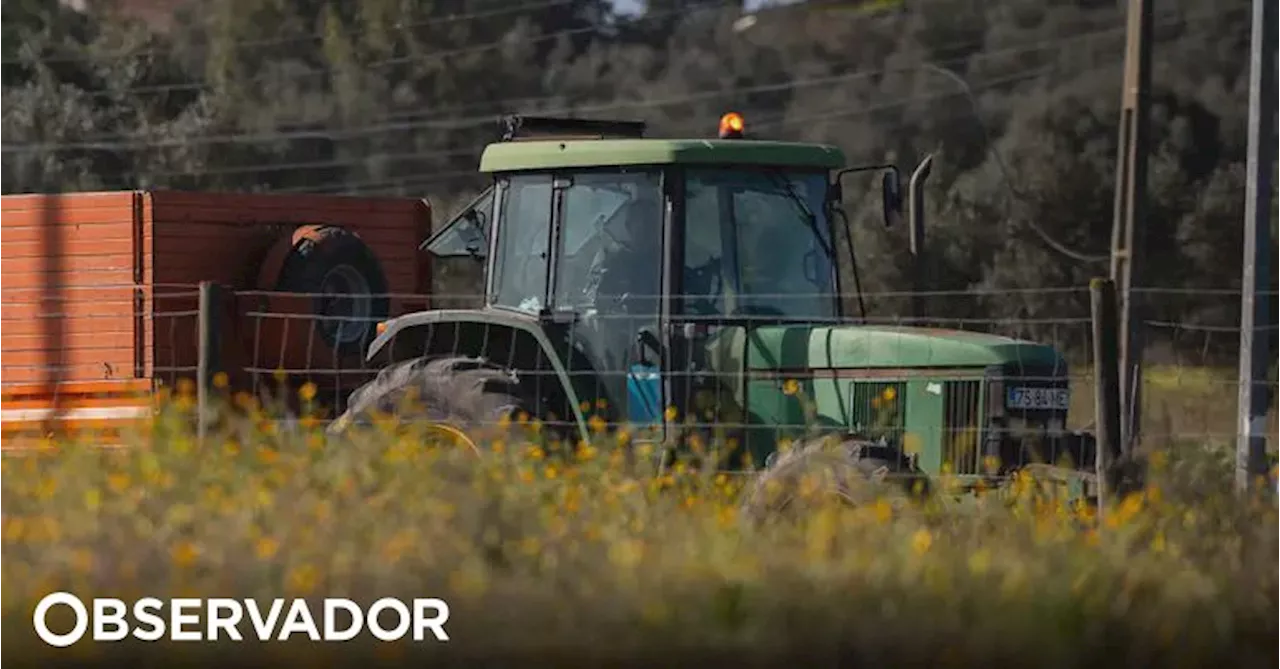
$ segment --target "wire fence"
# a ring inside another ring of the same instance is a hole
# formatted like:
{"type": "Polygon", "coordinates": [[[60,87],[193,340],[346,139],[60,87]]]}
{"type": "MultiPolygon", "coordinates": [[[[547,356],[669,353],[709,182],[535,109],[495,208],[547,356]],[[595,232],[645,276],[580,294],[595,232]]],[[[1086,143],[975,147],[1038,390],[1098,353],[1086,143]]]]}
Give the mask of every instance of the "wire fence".
{"type": "MultiPolygon", "coordinates": [[[[120,399],[202,378],[300,412],[303,386],[329,419],[345,414],[344,427],[386,412],[405,422],[452,422],[477,430],[497,429],[513,416],[570,442],[598,433],[621,433],[639,441],[694,437],[703,443],[734,444],[757,462],[779,444],[830,431],[893,447],[926,469],[969,473],[1065,457],[1084,467],[1095,457],[1097,366],[1091,350],[1095,331],[1087,287],[864,294],[865,311],[840,309],[846,301],[830,294],[607,296],[547,309],[526,302],[475,309],[488,301],[482,294],[333,294],[239,291],[207,285],[76,288],[52,302],[35,291],[5,290],[3,357],[6,424],[48,425],[51,418],[82,420],[118,417],[140,402],[120,399]],[[1004,316],[990,316],[992,301],[1011,306],[1004,316]]],[[[1233,361],[1221,351],[1239,340],[1239,326],[1223,319],[1193,323],[1147,320],[1141,435],[1145,443],[1226,443],[1235,439],[1237,377],[1233,361]]],[[[1188,290],[1137,290],[1151,314],[1186,297],[1188,290]]],[[[1273,401],[1266,431],[1270,449],[1275,449],[1277,425],[1273,401]]],[[[1238,291],[1208,291],[1238,304],[1238,291]]],[[[1257,328],[1262,336],[1276,337],[1275,323],[1257,328]]]]}

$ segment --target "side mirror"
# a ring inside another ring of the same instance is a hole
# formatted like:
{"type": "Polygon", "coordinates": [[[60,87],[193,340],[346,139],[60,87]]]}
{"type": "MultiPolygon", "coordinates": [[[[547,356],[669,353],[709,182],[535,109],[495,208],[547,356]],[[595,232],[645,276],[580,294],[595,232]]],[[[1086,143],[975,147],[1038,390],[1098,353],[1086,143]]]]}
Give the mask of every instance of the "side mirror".
{"type": "Polygon", "coordinates": [[[842,177],[847,174],[864,172],[873,170],[882,172],[882,179],[881,183],[883,214],[885,225],[889,227],[901,219],[903,210],[903,198],[899,170],[893,164],[875,164],[858,166],[844,169],[836,173],[828,191],[829,201],[834,205],[838,205],[843,199],[842,177]]]}
{"type": "Polygon", "coordinates": [[[903,206],[903,200],[899,173],[895,170],[887,170],[882,175],[882,182],[881,186],[884,223],[887,228],[901,221],[903,206]]]}

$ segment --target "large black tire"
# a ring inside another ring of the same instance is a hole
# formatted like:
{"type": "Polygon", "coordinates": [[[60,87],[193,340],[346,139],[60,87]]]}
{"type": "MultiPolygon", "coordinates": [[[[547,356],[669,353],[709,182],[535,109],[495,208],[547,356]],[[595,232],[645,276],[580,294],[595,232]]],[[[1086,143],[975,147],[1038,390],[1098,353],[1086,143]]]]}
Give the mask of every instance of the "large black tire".
{"type": "Polygon", "coordinates": [[[342,356],[362,355],[367,346],[376,335],[376,323],[386,318],[389,312],[388,281],[376,256],[357,234],[340,227],[325,225],[299,227],[291,237],[280,241],[290,247],[274,280],[273,290],[291,293],[320,293],[314,299],[313,313],[326,318],[317,322],[316,332],[325,344],[342,356]],[[352,297],[325,296],[333,293],[349,293],[352,297]],[[360,320],[340,321],[332,317],[355,318],[360,320]]]}
{"type": "Polygon", "coordinates": [[[329,428],[330,433],[337,434],[354,425],[367,425],[374,413],[392,414],[403,423],[419,422],[448,425],[479,441],[486,435],[496,435],[505,418],[513,424],[521,411],[532,416],[515,372],[480,358],[460,356],[418,358],[390,365],[379,372],[377,377],[351,393],[346,410],[329,428]]]}
{"type": "Polygon", "coordinates": [[[824,435],[797,444],[791,449],[777,455],[744,492],[742,510],[744,519],[753,523],[801,516],[817,505],[837,500],[856,506],[869,504],[882,500],[898,505],[928,493],[928,479],[912,467],[911,463],[896,450],[869,442],[824,435]],[[806,478],[815,487],[806,492],[806,478]]]}

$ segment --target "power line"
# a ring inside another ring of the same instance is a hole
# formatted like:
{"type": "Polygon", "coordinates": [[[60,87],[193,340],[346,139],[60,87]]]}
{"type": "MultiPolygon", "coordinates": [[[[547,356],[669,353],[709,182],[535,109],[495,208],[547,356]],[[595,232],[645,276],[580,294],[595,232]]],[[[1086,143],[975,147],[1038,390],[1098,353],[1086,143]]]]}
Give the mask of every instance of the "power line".
{"type": "MultiPolygon", "coordinates": [[[[501,9],[443,16],[402,24],[395,24],[396,29],[406,30],[496,17],[538,11],[572,3],[577,0],[547,0],[540,2],[505,7],[501,9]]],[[[137,50],[122,50],[114,53],[95,55],[83,54],[34,59],[11,59],[0,60],[0,64],[8,66],[33,64],[40,65],[79,63],[97,64],[104,61],[123,60],[140,57],[165,55],[165,49],[148,48],[137,50]]],[[[322,40],[326,34],[318,31],[303,35],[252,40],[232,41],[229,46],[233,54],[257,49],[322,40]]],[[[201,27],[209,28],[207,24],[201,27]]]]}
{"type": "MultiPolygon", "coordinates": [[[[1001,173],[1003,181],[1013,201],[1025,204],[1026,199],[1017,189],[1002,156],[997,149],[981,113],[979,105],[974,95],[974,89],[958,73],[929,62],[924,62],[918,66],[939,73],[958,83],[961,89],[971,106],[974,121],[980,126],[988,154],[992,157],[1001,173]]],[[[1056,239],[1029,216],[1024,222],[1050,249],[1069,259],[1088,264],[1106,262],[1111,258],[1107,255],[1091,255],[1077,251],[1056,239]]],[[[786,118],[781,120],[779,124],[784,125],[822,120],[850,114],[839,110],[825,112],[798,118],[786,118]]],[[[1041,73],[1034,73],[1029,76],[1022,74],[984,84],[981,88],[986,88],[1036,77],[1048,72],[1047,68],[1041,73]]],[[[858,115],[878,110],[873,108],[869,110],[860,110],[854,114],[858,115]]],[[[770,124],[766,120],[765,124],[757,123],[756,127],[770,124]]]]}
{"type": "MultiPolygon", "coordinates": [[[[426,129],[448,131],[467,129],[494,123],[501,117],[497,113],[476,116],[444,119],[430,118],[419,120],[367,125],[345,130],[304,130],[210,135],[154,141],[138,140],[115,142],[79,142],[7,145],[0,148],[5,153],[26,153],[79,150],[122,151],[168,147],[188,148],[194,145],[232,143],[257,143],[287,140],[311,139],[337,141],[393,132],[426,129]]],[[[873,70],[701,93],[655,101],[641,101],[568,107],[543,111],[548,114],[609,112],[621,109],[637,109],[719,98],[731,93],[746,94],[781,91],[808,85],[825,85],[894,72],[913,72],[923,65],[923,61],[916,65],[873,70]]],[[[1039,40],[964,57],[932,61],[936,63],[958,63],[1056,48],[1075,42],[1124,32],[1124,28],[1113,27],[1051,40],[1039,40]]],[[[548,96],[543,98],[519,98],[523,102],[557,100],[561,96],[548,96]]],[[[1192,17],[1163,23],[1161,27],[1193,22],[1192,17]]],[[[1204,15],[1208,18],[1227,12],[1214,12],[1204,15]]],[[[499,105],[502,101],[487,104],[499,105]]]]}
{"type": "MultiPolygon", "coordinates": [[[[148,173],[151,177],[240,174],[280,170],[295,170],[318,168],[336,168],[369,162],[368,157],[354,159],[299,162],[175,172],[148,173]]],[[[429,183],[477,175],[472,169],[443,172],[434,172],[397,178],[386,178],[360,183],[344,182],[298,188],[279,189],[285,191],[326,191],[336,187],[340,190],[387,187],[403,187],[414,182],[429,183]]],[[[825,77],[753,87],[743,87],[716,92],[641,103],[624,103],[610,107],[632,107],[638,104],[650,106],[684,103],[708,98],[756,91],[765,88],[773,89],[792,88],[804,85],[830,83],[832,78],[825,77]]],[[[757,120],[753,125],[757,127],[767,127],[776,123],[782,126],[812,120],[864,114],[909,103],[920,98],[911,98],[869,108],[855,110],[839,109],[812,116],[757,120]]],[[[445,151],[421,151],[377,156],[376,160],[384,162],[440,157],[478,156],[480,147],[445,151]]],[[[983,89],[1040,76],[1046,72],[1042,68],[1032,71],[1024,71],[1002,79],[981,84],[983,89]]],[[[889,72],[902,72],[918,70],[920,65],[840,75],[836,79],[851,79],[889,72]]],[[[1002,53],[1024,51],[1024,48],[1006,48],[999,52],[978,54],[968,59],[954,59],[955,63],[964,60],[970,62],[1002,53]]],[[[1039,42],[1031,44],[1030,48],[1046,48],[1055,46],[1064,40],[1057,40],[1049,43],[1039,42]]],[[[1013,186],[1006,173],[1006,186],[1013,186]]],[[[1040,229],[1041,237],[1049,237],[1040,229]]],[[[939,95],[924,99],[937,99],[939,95]]]]}
{"type": "MultiPolygon", "coordinates": [[[[420,105],[410,110],[388,113],[375,119],[385,122],[436,119],[445,119],[456,113],[501,108],[505,105],[519,105],[534,104],[562,99],[563,95],[542,95],[464,103],[431,108],[425,112],[420,105]]],[[[322,120],[312,122],[282,126],[274,132],[307,132],[311,129],[322,132],[330,121],[322,120]]],[[[132,140],[137,139],[136,135],[120,133],[103,133],[88,136],[84,143],[95,141],[132,140]]],[[[980,39],[957,42],[937,47],[936,50],[945,51],[956,49],[967,49],[981,46],[984,42],[980,39]]],[[[680,12],[676,11],[653,14],[631,20],[631,24],[658,18],[663,14],[680,12]]],[[[244,132],[220,135],[203,135],[197,137],[222,138],[242,137],[244,132]]],[[[775,12],[789,8],[784,6],[757,11],[775,12]]],[[[530,40],[515,40],[507,44],[525,44],[530,40]]],[[[478,49],[489,50],[492,45],[481,45],[478,49]]],[[[874,14],[858,17],[862,19],[874,18],[874,14]]],[[[145,89],[145,86],[137,89],[125,89],[126,93],[131,91],[145,89]]],[[[102,90],[90,90],[89,93],[102,93],[102,90]]],[[[190,144],[190,140],[183,140],[182,145],[190,144]]],[[[687,7],[682,11],[690,11],[687,7]]],[[[732,3],[722,3],[728,6],[732,3]]]]}
{"type": "MultiPolygon", "coordinates": [[[[1025,205],[1027,200],[1016,187],[1003,158],[995,145],[994,138],[982,117],[980,106],[968,82],[954,71],[929,63],[924,68],[942,75],[958,84],[964,93],[971,107],[974,121],[979,125],[988,154],[995,162],[1012,201],[1025,205]]],[[[1107,255],[1090,255],[1076,251],[1056,239],[1045,230],[1029,216],[1025,221],[1029,228],[1051,249],[1064,256],[1082,263],[1096,263],[1108,261],[1111,257],[1107,255]]]]}
{"type": "MultiPolygon", "coordinates": [[[[434,151],[416,151],[343,159],[278,163],[234,167],[148,173],[151,177],[212,176],[261,173],[275,171],[293,171],[336,168],[358,165],[373,161],[390,162],[428,158],[448,158],[479,155],[480,147],[434,151]]],[[[886,68],[834,76],[795,80],[781,83],[742,87],[713,92],[694,94],[658,100],[597,105],[588,109],[592,111],[608,111],[612,109],[667,106],[760,92],[790,90],[798,88],[846,82],[887,73],[916,71],[917,66],[904,66],[896,68],[886,68]]],[[[1028,71],[1035,77],[1043,73],[1044,67],[1016,73],[1009,81],[1025,78],[1028,71]]],[[[766,119],[753,122],[754,127],[768,126],[776,122],[766,119]]],[[[822,113],[824,118],[849,114],[849,109],[833,113],[822,113]]],[[[969,62],[990,56],[984,53],[973,57],[955,60],[969,62]]],[[[1036,48],[1045,49],[1056,45],[1035,44],[1036,48]]],[[[900,103],[889,103],[885,108],[896,107],[900,103]]],[[[781,125],[787,125],[796,121],[787,119],[781,125]]],[[[853,114],[860,114],[862,110],[853,110],[853,114]]]]}
{"type": "MultiPolygon", "coordinates": [[[[428,183],[468,176],[480,176],[475,170],[460,170],[458,171],[430,172],[402,176],[397,178],[373,180],[353,183],[349,182],[324,184],[319,186],[279,189],[274,192],[336,192],[344,194],[360,193],[372,189],[377,190],[421,183],[428,183]]],[[[829,118],[863,116],[899,107],[916,102],[936,101],[952,97],[960,93],[944,93],[921,96],[912,96],[856,109],[833,110],[813,117],[829,118]]],[[[998,78],[979,84],[978,91],[1037,78],[1046,72],[1047,68],[1038,69],[998,78]]],[[[809,121],[809,116],[797,119],[777,118],[751,122],[752,127],[786,126],[793,123],[809,121]]],[[[947,116],[955,116],[954,111],[947,116]]]]}
{"type": "MultiPolygon", "coordinates": [[[[361,70],[375,70],[400,64],[436,62],[448,58],[487,52],[515,46],[531,45],[554,41],[560,38],[599,32],[601,27],[595,25],[547,32],[530,38],[516,40],[502,39],[479,45],[431,52],[413,56],[400,56],[356,64],[361,70]]],[[[204,92],[212,86],[205,80],[179,83],[137,86],[118,91],[107,88],[89,89],[81,91],[87,95],[102,96],[153,94],[163,94],[183,92],[204,92]]],[[[650,13],[632,20],[631,23],[647,22],[663,18],[737,6],[732,0],[715,0],[697,5],[650,13]]],[[[294,81],[327,77],[332,73],[327,69],[293,75],[290,79],[294,81]]],[[[267,72],[261,70],[249,80],[254,83],[261,83],[267,72]]]]}

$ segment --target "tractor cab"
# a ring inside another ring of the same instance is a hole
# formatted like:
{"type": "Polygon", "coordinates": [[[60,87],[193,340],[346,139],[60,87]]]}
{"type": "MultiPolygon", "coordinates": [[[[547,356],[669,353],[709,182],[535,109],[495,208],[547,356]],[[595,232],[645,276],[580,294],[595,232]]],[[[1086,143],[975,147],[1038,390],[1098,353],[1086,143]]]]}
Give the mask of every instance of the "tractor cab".
{"type": "Polygon", "coordinates": [[[566,332],[566,345],[587,361],[605,399],[618,407],[617,419],[655,425],[678,390],[660,387],[658,372],[666,355],[669,382],[698,361],[678,360],[690,337],[732,323],[834,323],[842,319],[837,254],[838,231],[832,219],[830,171],[844,166],[844,156],[835,147],[743,139],[744,123],[738,114],[727,114],[717,139],[644,139],[644,124],[517,117],[509,119],[503,141],[486,148],[479,169],[494,176],[493,185],[423,246],[436,257],[468,257],[485,264],[485,309],[519,312],[566,332]]]}

